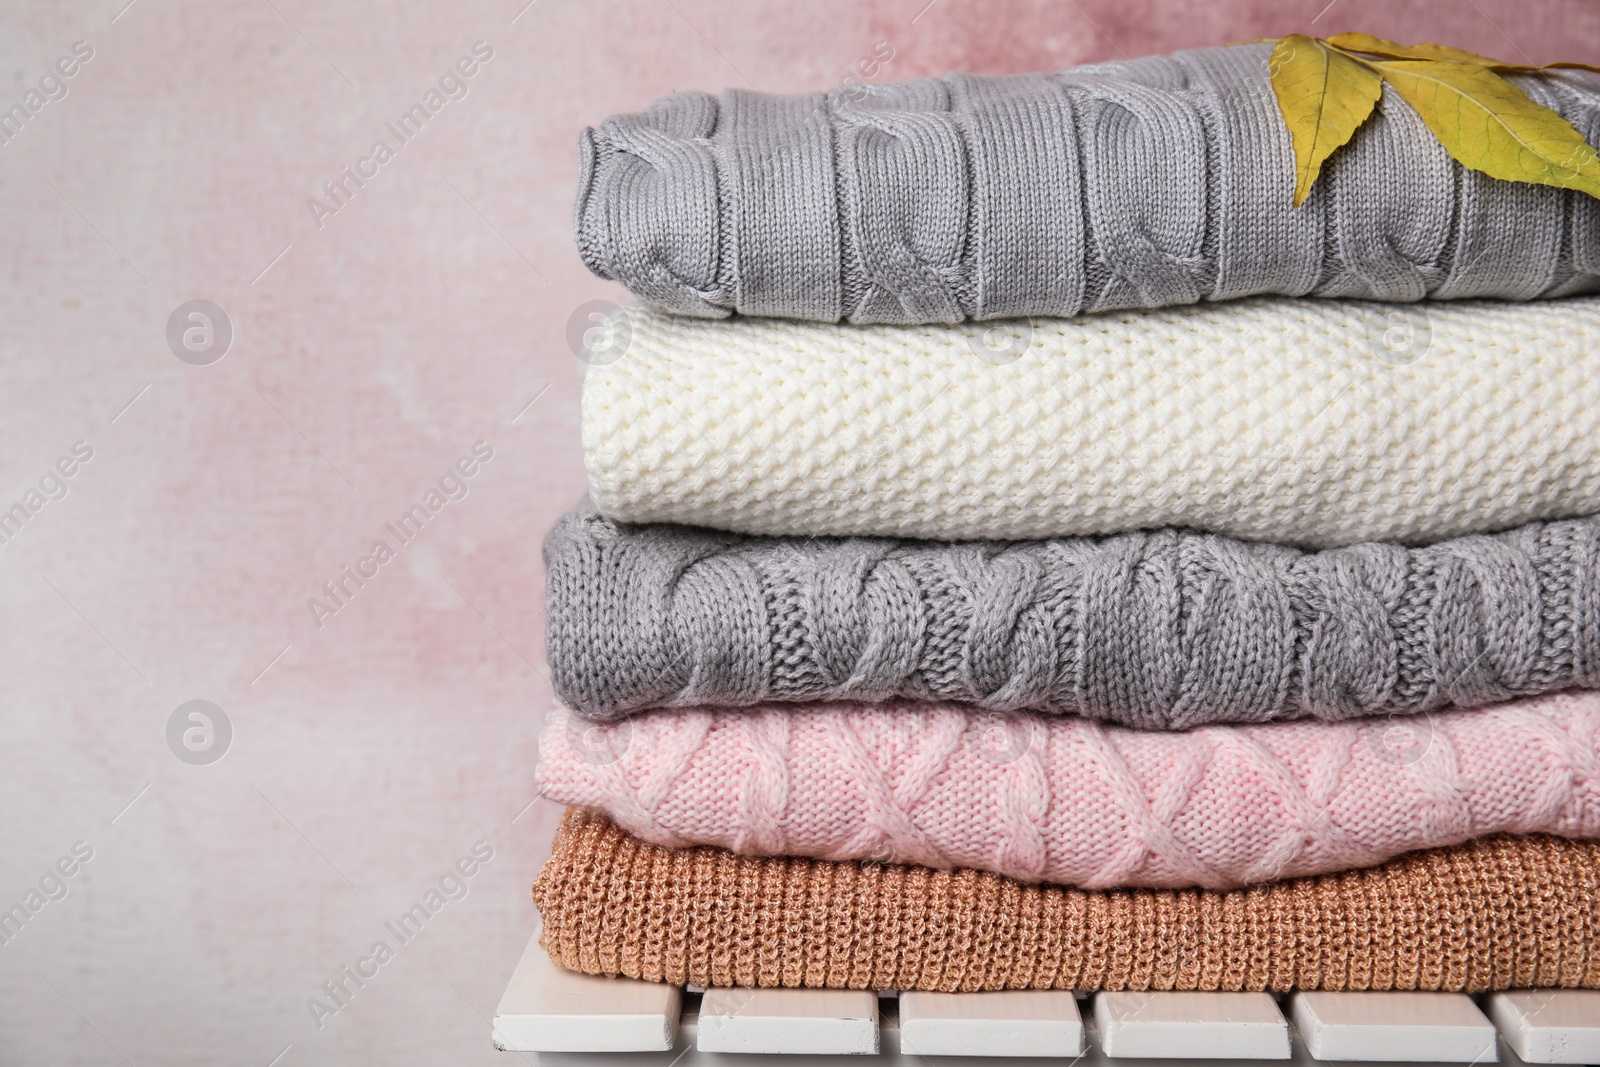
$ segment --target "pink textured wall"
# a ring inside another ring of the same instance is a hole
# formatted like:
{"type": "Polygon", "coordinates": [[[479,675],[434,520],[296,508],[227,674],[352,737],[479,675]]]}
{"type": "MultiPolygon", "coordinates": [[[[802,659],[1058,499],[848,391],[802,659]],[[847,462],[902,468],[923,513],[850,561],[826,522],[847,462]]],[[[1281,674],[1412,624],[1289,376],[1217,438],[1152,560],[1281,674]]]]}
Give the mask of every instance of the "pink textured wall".
{"type": "Polygon", "coordinates": [[[1600,7],[1587,0],[1236,0],[1203,5],[1165,0],[817,2],[466,2],[113,0],[91,4],[6,5],[0,19],[0,107],[20,101],[80,39],[94,54],[1,149],[0,511],[19,501],[80,440],[93,450],[0,552],[0,909],[58,886],[0,953],[0,1063],[298,1064],[495,1062],[486,1021],[536,919],[526,896],[557,812],[530,799],[536,728],[551,698],[542,663],[540,535],[584,490],[576,420],[577,368],[563,335],[576,305],[622,292],[586,274],[568,236],[577,129],[676,89],[750,84],[772,92],[825,88],[892,51],[874,81],[966,70],[1004,73],[1308,30],[1439,40],[1515,59],[1600,61],[1600,7]],[[396,119],[481,39],[494,51],[453,99],[335,214],[314,218],[306,199],[365,155],[396,119]],[[480,841],[494,852],[446,905],[337,1013],[315,1021],[306,1001],[371,945],[480,841]],[[209,366],[180,362],[165,339],[169,315],[191,298],[220,304],[234,327],[230,350],[209,366]],[[223,707],[234,733],[223,759],[202,767],[179,760],[165,735],[174,708],[195,698],[223,707]],[[384,530],[481,441],[494,454],[405,546],[384,530]],[[396,554],[319,628],[305,604],[381,537],[396,554]]]}

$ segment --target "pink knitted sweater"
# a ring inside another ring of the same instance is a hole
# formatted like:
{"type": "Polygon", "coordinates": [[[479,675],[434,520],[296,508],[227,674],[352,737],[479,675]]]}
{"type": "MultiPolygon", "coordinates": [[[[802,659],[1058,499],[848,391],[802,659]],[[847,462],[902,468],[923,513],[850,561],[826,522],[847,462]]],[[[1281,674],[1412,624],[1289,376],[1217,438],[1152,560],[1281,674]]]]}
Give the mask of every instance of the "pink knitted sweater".
{"type": "Polygon", "coordinates": [[[803,705],[798,709],[657,711],[609,724],[596,724],[559,707],[549,716],[542,738],[538,781],[543,794],[564,804],[601,808],[631,834],[663,845],[713,844],[748,853],[986,868],[1019,879],[1087,887],[1232,887],[1376,864],[1407,851],[1448,845],[1495,832],[1547,832],[1575,838],[1600,838],[1600,691],[1582,691],[1428,716],[1338,723],[1300,722],[1161,733],[1106,727],[1087,720],[1004,715],[938,705],[803,705]]]}

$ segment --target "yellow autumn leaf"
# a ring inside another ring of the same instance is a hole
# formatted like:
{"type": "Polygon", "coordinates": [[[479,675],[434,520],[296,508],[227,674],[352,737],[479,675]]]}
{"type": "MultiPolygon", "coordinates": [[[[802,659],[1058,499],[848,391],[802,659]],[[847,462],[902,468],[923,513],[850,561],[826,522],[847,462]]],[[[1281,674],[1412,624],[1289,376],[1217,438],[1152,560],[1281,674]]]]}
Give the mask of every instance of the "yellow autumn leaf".
{"type": "Polygon", "coordinates": [[[1327,38],[1328,43],[1338,48],[1393,59],[1443,60],[1485,66],[1497,72],[1529,73],[1551,69],[1578,69],[1600,72],[1600,67],[1576,62],[1562,62],[1543,65],[1531,65],[1515,64],[1450,46],[1428,43],[1407,45],[1361,33],[1343,33],[1327,38]]]}
{"type": "Polygon", "coordinates": [[[1574,127],[1557,113],[1534,102],[1519,88],[1482,66],[1444,61],[1397,60],[1373,63],[1384,78],[1418,114],[1444,147],[1462,165],[1500,179],[1567,188],[1576,188],[1600,199],[1600,158],[1574,127]]]}
{"type": "Polygon", "coordinates": [[[1448,46],[1429,43],[1406,45],[1362,33],[1345,33],[1333,35],[1326,40],[1335,47],[1393,59],[1442,60],[1478,64],[1491,67],[1506,66],[1500,60],[1448,46]]]}
{"type": "Polygon", "coordinates": [[[1297,209],[1306,201],[1323,165],[1335,150],[1347,143],[1361,124],[1368,118],[1382,93],[1382,77],[1366,64],[1329,47],[1324,41],[1302,35],[1284,37],[1273,50],[1268,64],[1272,85],[1291,138],[1296,166],[1296,182],[1292,202],[1297,209]]]}

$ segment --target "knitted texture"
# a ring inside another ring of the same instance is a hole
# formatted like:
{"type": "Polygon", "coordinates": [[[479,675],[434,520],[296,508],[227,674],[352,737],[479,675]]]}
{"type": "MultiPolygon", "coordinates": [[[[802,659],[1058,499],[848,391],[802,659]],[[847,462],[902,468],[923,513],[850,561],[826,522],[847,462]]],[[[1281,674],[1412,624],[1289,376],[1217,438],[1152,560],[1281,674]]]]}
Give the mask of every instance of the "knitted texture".
{"type": "Polygon", "coordinates": [[[563,518],[547,537],[547,656],[556,693],[572,708],[599,719],[653,706],[744,706],[818,699],[881,701],[896,698],[954,700],[997,712],[1029,709],[1072,713],[1148,730],[1308,717],[1330,720],[1480,705],[1572,687],[1600,688],[1600,518],[1527,525],[1507,534],[1465,537],[1418,550],[1372,543],[1313,552],[1174,531],[1043,542],[967,543],[745,536],[676,525],[619,526],[584,507],[563,518]]]}
{"type": "Polygon", "coordinates": [[[888,536],[954,540],[1049,538],[1180,526],[1249,539],[1325,548],[1371,540],[1419,543],[1600,510],[1600,299],[1578,298],[1559,302],[1400,305],[1273,299],[996,326],[847,327],[755,319],[713,323],[631,309],[609,320],[608,362],[588,367],[583,388],[583,439],[591,495],[601,512],[618,521],[684,523],[759,534],[888,536]]]}
{"type": "Polygon", "coordinates": [[[713,847],[672,850],[639,842],[591,812],[571,811],[562,824],[552,855],[532,889],[544,923],[540,942],[559,965],[586,973],[722,987],[820,987],[965,992],[1008,989],[1137,990],[1444,990],[1474,992],[1525,987],[1600,987],[1600,846],[1545,837],[1497,837],[1463,846],[1413,854],[1376,868],[1230,891],[1086,891],[1026,886],[993,874],[909,866],[744,858],[713,847]]]}
{"type": "Polygon", "coordinates": [[[1466,711],[1402,719],[1201,728],[1180,734],[1121,730],[1074,718],[977,713],[956,706],[848,705],[748,712],[663,711],[600,726],[557,707],[546,721],[537,776],[541,794],[565,804],[599,808],[634,836],[663,845],[712,844],[747,854],[874,860],[990,870],[1023,880],[1087,887],[1223,888],[1371,865],[1415,849],[1444,846],[1499,832],[1547,832],[1574,838],[1600,838],[1600,692],[1584,691],[1466,711]]]}
{"type": "MultiPolygon", "coordinates": [[[[1347,146],[1332,156],[1305,206],[1292,207],[1295,172],[1289,136],[1270,84],[1268,43],[1208,49],[1033,75],[931,79],[787,97],[744,91],[673,94],[641,113],[616,116],[581,136],[576,241],[589,268],[665,308],[697,316],[766,315],[834,322],[913,324],[1165,306],[1270,293],[1409,301],[1480,296],[1522,300],[1592,290],[1600,281],[1600,203],[1573,191],[1495,180],[1456,164],[1409,106],[1386,87],[1377,110],[1347,146]]],[[[1574,75],[1510,79],[1600,145],[1600,80],[1574,75]]]]}

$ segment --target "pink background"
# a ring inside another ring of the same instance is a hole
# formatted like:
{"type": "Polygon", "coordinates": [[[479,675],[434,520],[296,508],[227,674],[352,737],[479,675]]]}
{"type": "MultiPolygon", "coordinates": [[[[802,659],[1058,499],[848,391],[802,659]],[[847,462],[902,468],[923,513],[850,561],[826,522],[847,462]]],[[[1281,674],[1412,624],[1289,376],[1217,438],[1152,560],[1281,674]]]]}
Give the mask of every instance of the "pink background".
{"type": "Polygon", "coordinates": [[[889,46],[894,57],[867,80],[1040,69],[1305,30],[1443,41],[1511,59],[1600,61],[1600,7],[1588,0],[1320,0],[792,3],[369,2],[142,0],[70,5],[10,2],[0,17],[1,107],[18,101],[77,39],[90,41],[95,57],[0,152],[5,282],[0,302],[0,511],[11,506],[79,439],[95,454],[0,553],[0,909],[12,905],[80,839],[95,855],[0,953],[0,1062],[35,1064],[282,1064],[496,1062],[487,1020],[537,919],[526,894],[559,811],[531,800],[537,726],[552,697],[544,674],[540,536],[584,491],[577,425],[578,366],[564,337],[579,303],[624,294],[585,272],[569,238],[577,130],[676,89],[751,85],[774,92],[830,88],[889,46]],[[495,450],[469,486],[319,630],[305,603],[370,545],[480,439],[495,450]],[[305,201],[389,132],[384,130],[480,39],[495,51],[468,87],[319,229],[305,201]],[[371,944],[480,840],[495,856],[341,1011],[316,1025],[306,1001],[371,944]],[[169,314],[193,297],[216,301],[234,323],[232,348],[209,367],[180,363],[164,339],[169,314]],[[168,716],[194,697],[220,704],[235,730],[230,750],[210,767],[181,763],[164,739],[168,716]]]}

